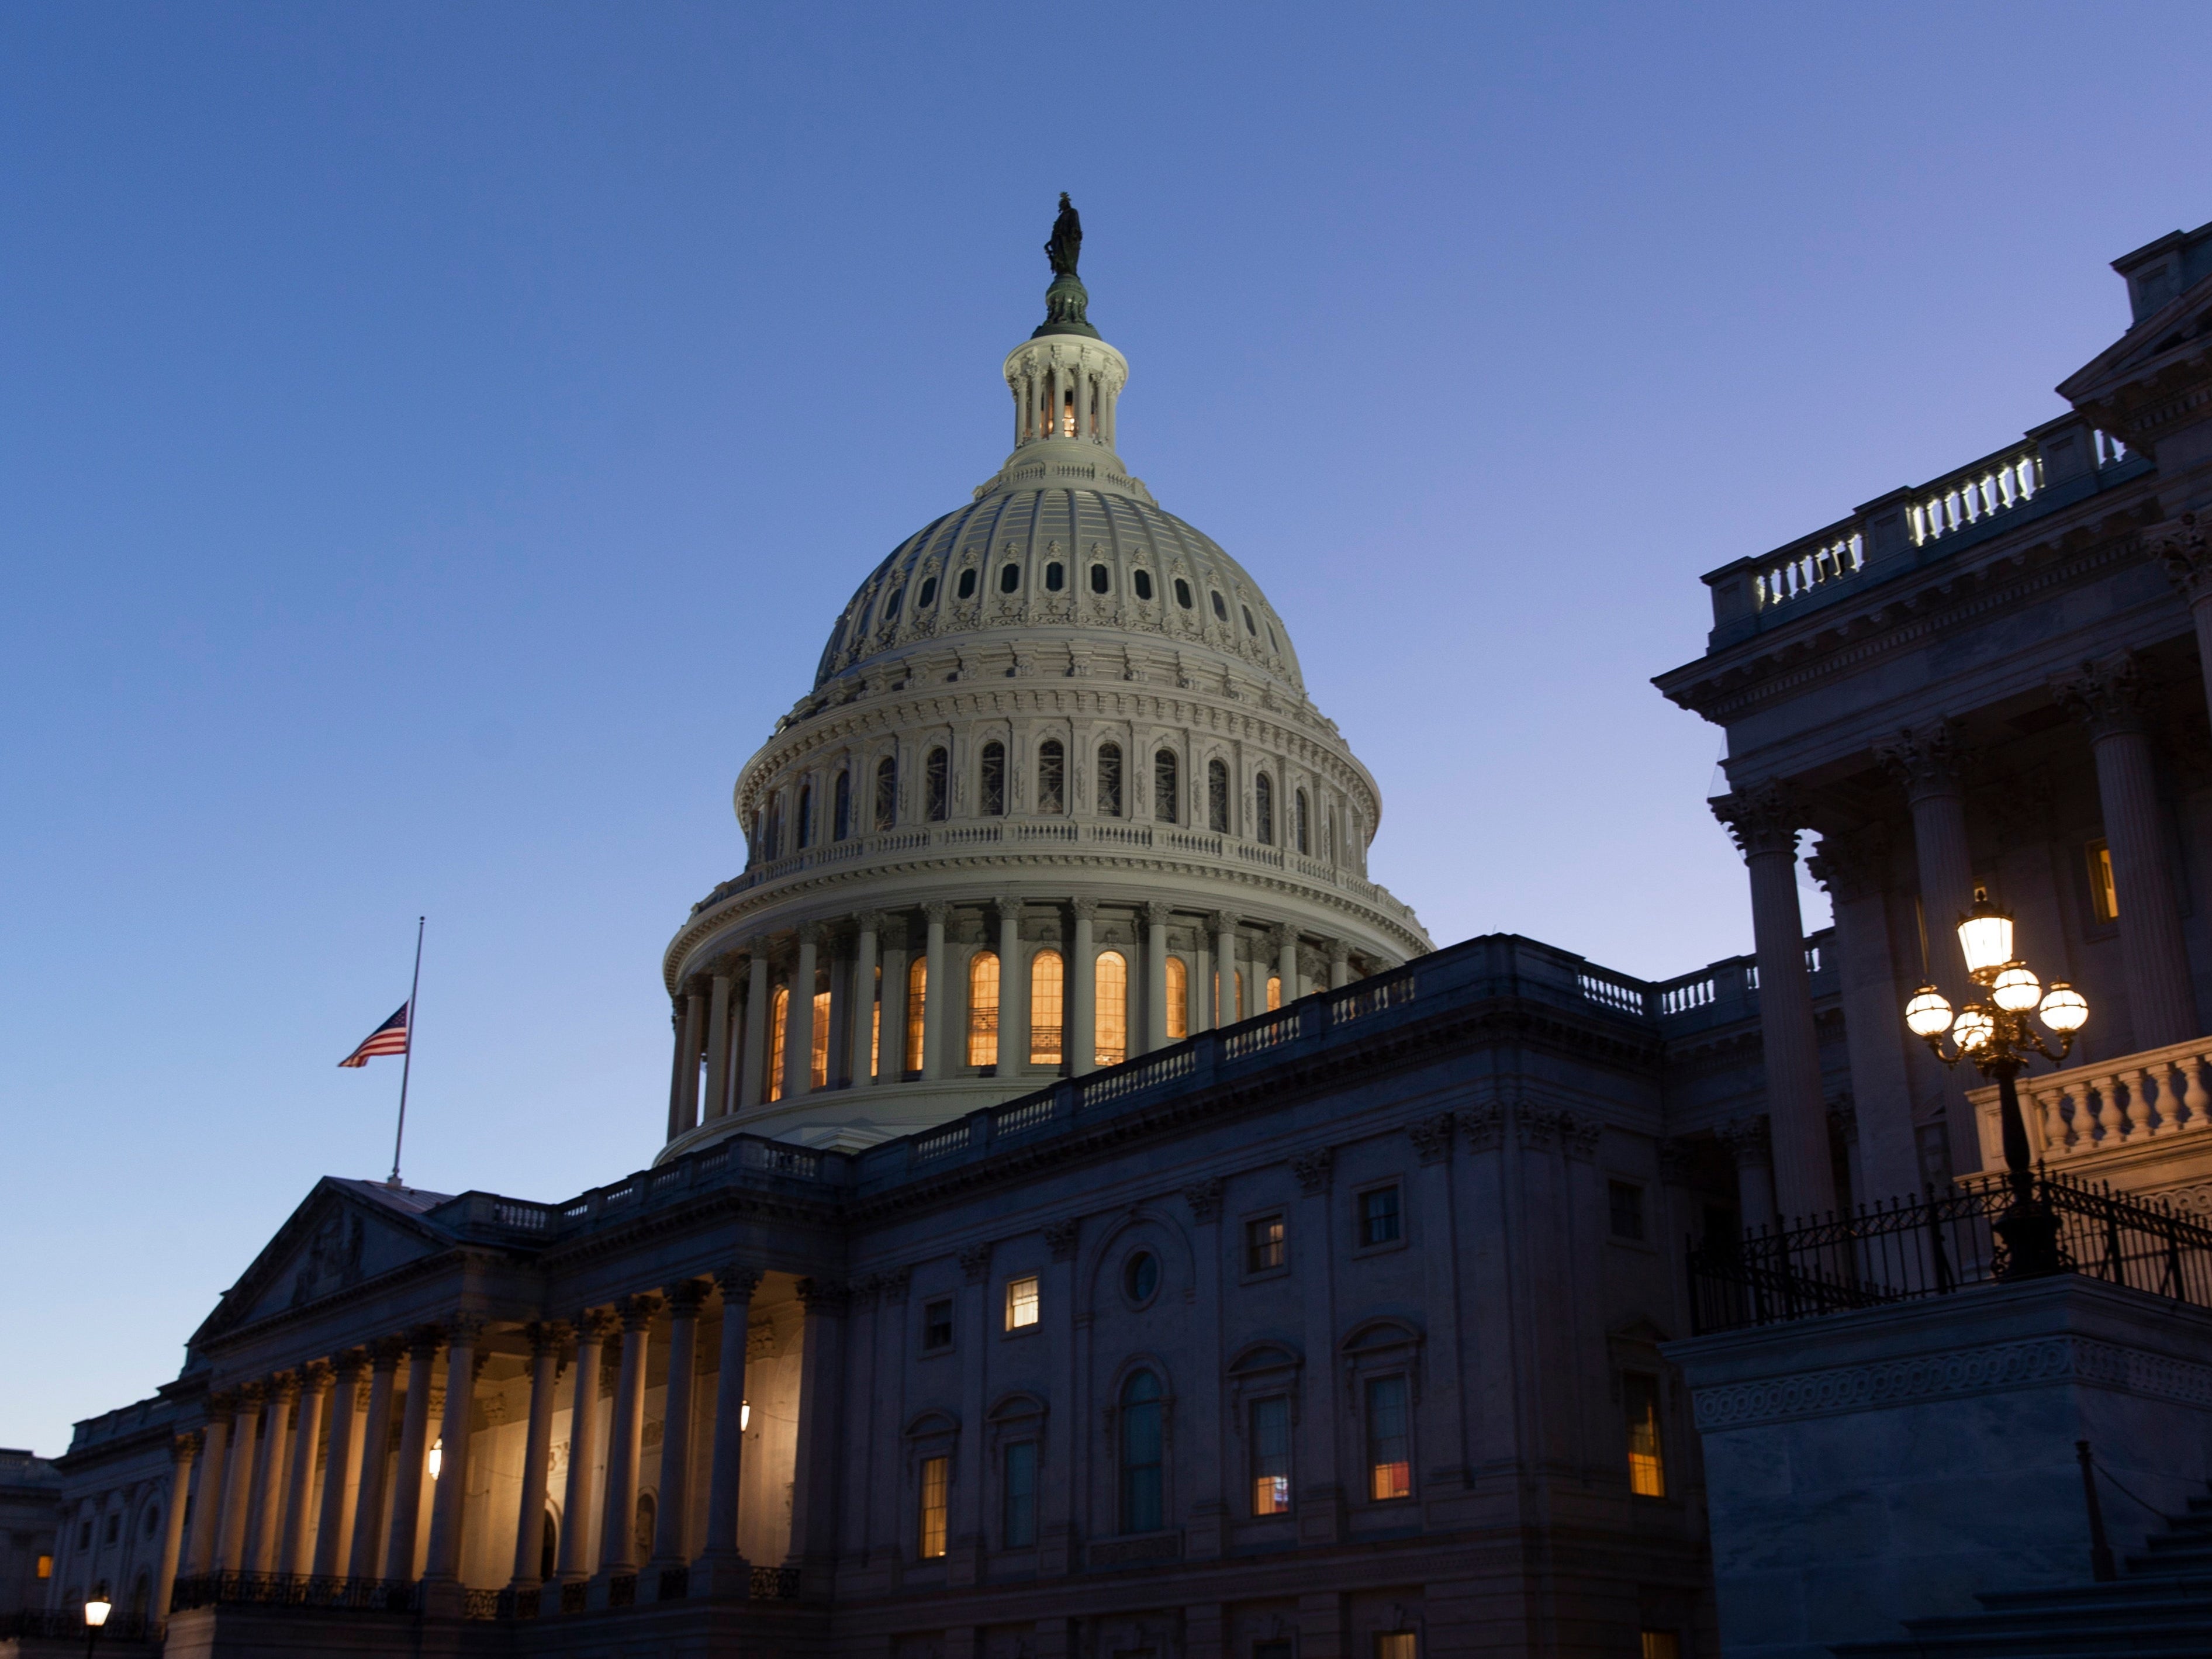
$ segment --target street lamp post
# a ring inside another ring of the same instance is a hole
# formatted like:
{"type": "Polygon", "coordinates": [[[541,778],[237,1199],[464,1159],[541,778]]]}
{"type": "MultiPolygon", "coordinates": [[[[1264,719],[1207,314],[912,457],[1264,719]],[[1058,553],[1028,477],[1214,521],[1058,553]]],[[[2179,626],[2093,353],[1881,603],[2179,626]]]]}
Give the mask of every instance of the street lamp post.
{"type": "Polygon", "coordinates": [[[1957,931],[1970,975],[1984,994],[1954,1013],[1932,982],[1920,987],[1905,1006],[1905,1021],[1947,1067],[1970,1058],[1981,1074],[1999,1085],[2002,1137],[2011,1199],[1995,1228],[2008,1253],[2007,1279],[2043,1276],[2063,1271],[2057,1217],[2036,1194],[2032,1156],[2015,1080],[2033,1053],[2059,1063],[2089,1015],[2087,1000],[2063,981],[2053,981],[2046,992],[2033,972],[2014,955],[2014,917],[1978,888],[1972,910],[1960,920],[1957,931]],[[2029,1023],[2030,1011],[2059,1038],[2054,1053],[2029,1023]],[[1948,1030],[1954,1046],[1947,1054],[1943,1037],[1948,1030]]]}
{"type": "Polygon", "coordinates": [[[83,1618],[88,1632],[88,1659],[94,1653],[100,1632],[112,1608],[104,1584],[96,1588],[83,1607],[83,1618]]]}

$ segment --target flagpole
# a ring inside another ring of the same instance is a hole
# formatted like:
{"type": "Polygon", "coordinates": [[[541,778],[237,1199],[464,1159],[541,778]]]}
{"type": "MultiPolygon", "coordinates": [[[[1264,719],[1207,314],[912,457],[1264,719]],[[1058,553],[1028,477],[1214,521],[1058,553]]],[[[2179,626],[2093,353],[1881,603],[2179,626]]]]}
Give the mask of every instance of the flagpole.
{"type": "Polygon", "coordinates": [[[418,990],[425,917],[418,916],[417,947],[407,1008],[407,1042],[403,1056],[403,1075],[394,1150],[394,1162],[387,1185],[394,1189],[400,1187],[400,1155],[404,1136],[405,1112],[413,1044],[416,1030],[416,1004],[418,990]]]}

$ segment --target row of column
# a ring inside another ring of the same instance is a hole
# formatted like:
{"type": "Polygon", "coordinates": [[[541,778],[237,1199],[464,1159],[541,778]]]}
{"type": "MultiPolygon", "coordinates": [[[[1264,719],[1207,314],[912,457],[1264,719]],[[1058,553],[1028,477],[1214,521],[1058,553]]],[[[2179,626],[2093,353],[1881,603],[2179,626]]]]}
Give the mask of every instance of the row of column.
{"type": "Polygon", "coordinates": [[[1117,383],[1113,377],[1079,361],[1072,363],[1049,362],[1016,374],[1012,387],[1017,406],[1016,447],[1042,438],[1070,437],[1093,440],[1111,448],[1115,442],[1115,404],[1117,383]],[[1073,396],[1073,430],[1068,429],[1069,393],[1073,396]]]}
{"type": "MultiPolygon", "coordinates": [[[[2118,935],[2135,1046],[2149,1049],[2195,1038],[2198,1024],[2140,676],[2133,653],[2123,653],[2053,683],[2052,695],[2087,726],[2119,907],[2118,935]]],[[[1812,814],[1788,786],[1772,782],[1719,798],[1711,804],[1741,848],[1750,876],[1776,1200],[1782,1218],[1826,1212],[1835,1203],[1826,1118],[1796,887],[1796,836],[1812,814]]],[[[1869,1199],[1913,1194],[1923,1185],[1903,1045],[1901,982],[1890,948],[1885,878],[1887,849],[1877,830],[1823,836],[1813,868],[1832,895],[1863,1166],[1869,1199]]],[[[1975,883],[1965,811],[1964,754],[1953,723],[1901,731],[1877,756],[1904,787],[1911,813],[1929,975],[1956,1007],[1975,995],[1957,940],[1954,924],[1971,908],[1975,883]]]]}
{"type": "MultiPolygon", "coordinates": [[[[828,980],[828,1087],[896,1082],[908,1075],[909,976],[914,960],[906,925],[874,910],[851,918],[849,933],[817,921],[799,925],[787,953],[769,937],[757,937],[689,981],[672,1012],[675,1036],[667,1134],[672,1139],[705,1121],[764,1104],[776,1069],[770,1015],[780,954],[788,995],[781,1036],[782,1099],[811,1091],[816,999],[805,990],[828,980]]],[[[966,1002],[950,982],[946,931],[954,907],[936,902],[923,905],[921,1078],[930,1080],[957,1073],[961,1052],[952,1014],[966,1002]]],[[[1073,1075],[1095,1069],[1097,902],[1080,897],[1067,902],[1063,1051],[1073,1075]]],[[[1187,1024],[1193,1032],[1235,1021],[1237,971],[1246,966],[1246,920],[1234,912],[1215,912],[1200,924],[1204,945],[1185,960],[1204,970],[1192,976],[1187,1024]]],[[[1008,1040],[1027,1041],[1030,978],[1020,927],[1030,902],[1004,898],[993,902],[1000,964],[1000,1074],[1026,1069],[1027,1053],[1007,1049],[1008,1040]]],[[[1169,1045],[1169,904],[1145,906],[1140,1011],[1126,1023],[1131,1057],[1169,1045]]],[[[1273,968],[1286,1002],[1299,994],[1302,933],[1286,922],[1267,928],[1264,946],[1273,957],[1251,957],[1245,1015],[1261,1011],[1255,988],[1273,968]]],[[[1348,942],[1325,939],[1331,988],[1351,982],[1348,942]]],[[[1131,962],[1133,991],[1139,988],[1139,963],[1131,962]]]]}

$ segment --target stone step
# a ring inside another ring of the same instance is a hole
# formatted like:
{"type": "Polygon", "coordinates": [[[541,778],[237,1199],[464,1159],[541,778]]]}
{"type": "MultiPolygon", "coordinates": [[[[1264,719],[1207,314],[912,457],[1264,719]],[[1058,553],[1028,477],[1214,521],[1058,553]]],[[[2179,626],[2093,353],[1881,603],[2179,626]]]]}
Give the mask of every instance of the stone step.
{"type": "Polygon", "coordinates": [[[2122,1614],[2144,1606],[2212,1604],[2212,1576],[2151,1576],[2118,1579],[2106,1583],[1979,1593],[1975,1599],[1991,1613],[2031,1612],[2084,1608],[2122,1614]]]}
{"type": "Polygon", "coordinates": [[[2212,1540],[2197,1541],[2193,1547],[2155,1548],[2161,1540],[2153,1539],[2151,1552],[2129,1554],[2124,1559],[2128,1573],[2148,1577],[2167,1577],[2178,1575],[2197,1576],[2212,1575],[2212,1540]]]}

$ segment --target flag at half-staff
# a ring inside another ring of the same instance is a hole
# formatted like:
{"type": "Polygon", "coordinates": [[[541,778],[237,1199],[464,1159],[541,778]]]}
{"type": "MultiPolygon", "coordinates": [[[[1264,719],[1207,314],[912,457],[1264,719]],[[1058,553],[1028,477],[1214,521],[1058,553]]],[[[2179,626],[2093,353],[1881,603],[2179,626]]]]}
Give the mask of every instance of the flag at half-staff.
{"type": "Polygon", "coordinates": [[[354,1051],[338,1063],[341,1068],[358,1068],[365,1066],[369,1059],[380,1055],[407,1054],[410,1048],[410,1004],[403,1004],[399,1009],[359,1044],[354,1051]]]}

